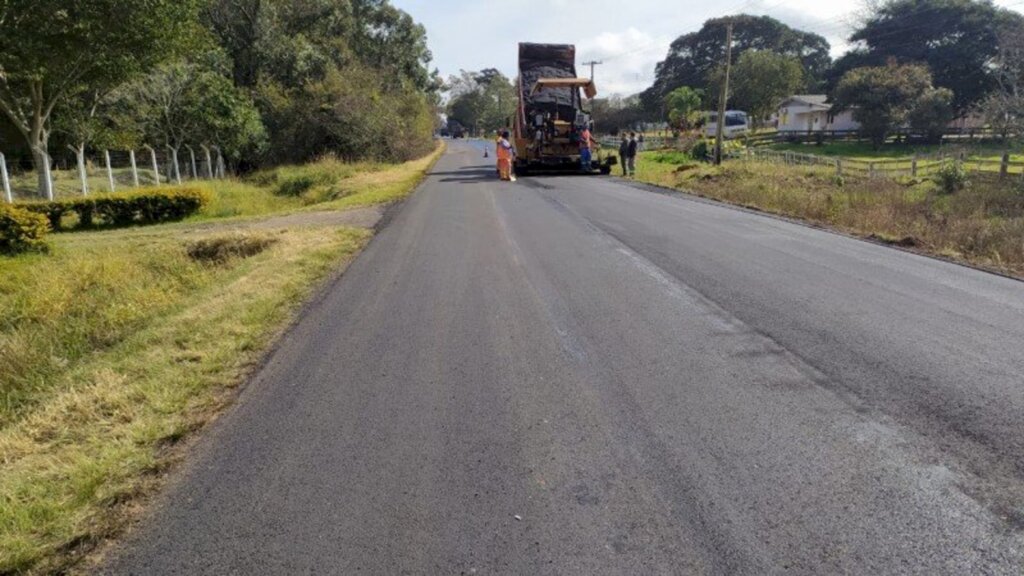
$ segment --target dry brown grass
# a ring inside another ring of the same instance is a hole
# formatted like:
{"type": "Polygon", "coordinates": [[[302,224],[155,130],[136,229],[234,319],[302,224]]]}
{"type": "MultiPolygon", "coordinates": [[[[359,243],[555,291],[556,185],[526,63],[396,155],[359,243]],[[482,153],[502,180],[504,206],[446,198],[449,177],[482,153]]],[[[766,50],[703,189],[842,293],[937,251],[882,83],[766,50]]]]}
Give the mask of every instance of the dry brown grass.
{"type": "Polygon", "coordinates": [[[946,195],[930,180],[899,180],[850,176],[840,178],[829,168],[736,161],[718,167],[703,165],[686,167],[647,161],[642,158],[638,172],[642,180],[734,204],[803,220],[855,234],[1015,275],[1024,277],[1024,185],[1016,178],[1001,180],[996,176],[973,174],[966,190],[946,195]]]}

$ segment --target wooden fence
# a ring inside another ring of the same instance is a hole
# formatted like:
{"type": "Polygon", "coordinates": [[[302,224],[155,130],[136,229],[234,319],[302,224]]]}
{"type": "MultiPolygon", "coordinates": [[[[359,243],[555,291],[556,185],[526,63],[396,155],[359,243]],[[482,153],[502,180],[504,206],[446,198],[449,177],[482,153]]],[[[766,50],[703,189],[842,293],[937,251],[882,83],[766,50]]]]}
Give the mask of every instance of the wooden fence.
{"type": "MultiPolygon", "coordinates": [[[[802,132],[793,131],[781,132],[774,131],[751,134],[735,139],[750,147],[756,147],[787,143],[800,143],[804,144],[819,143],[869,141],[858,130],[823,130],[802,132]]],[[[968,129],[949,129],[943,134],[942,143],[952,144],[990,140],[1004,140],[1006,135],[998,134],[990,129],[974,128],[968,129]]],[[[692,142],[693,137],[678,138],[669,136],[645,136],[645,148],[650,150],[664,148],[678,148],[681,142],[692,142]]],[[[911,131],[896,131],[889,135],[889,140],[900,142],[924,142],[924,135],[911,131]]],[[[606,135],[599,138],[600,145],[608,147],[617,147],[621,137],[606,135]]]]}
{"type": "Polygon", "coordinates": [[[1003,177],[1014,175],[1024,178],[1024,162],[1011,161],[1008,153],[1004,153],[1000,159],[973,158],[966,156],[965,152],[944,153],[891,159],[875,159],[871,160],[843,157],[830,157],[787,151],[776,151],[753,147],[749,147],[729,155],[731,159],[766,162],[790,165],[822,166],[834,169],[837,175],[856,175],[872,177],[896,177],[900,176],[925,177],[933,175],[944,166],[954,163],[960,163],[967,171],[994,174],[1003,177]]]}

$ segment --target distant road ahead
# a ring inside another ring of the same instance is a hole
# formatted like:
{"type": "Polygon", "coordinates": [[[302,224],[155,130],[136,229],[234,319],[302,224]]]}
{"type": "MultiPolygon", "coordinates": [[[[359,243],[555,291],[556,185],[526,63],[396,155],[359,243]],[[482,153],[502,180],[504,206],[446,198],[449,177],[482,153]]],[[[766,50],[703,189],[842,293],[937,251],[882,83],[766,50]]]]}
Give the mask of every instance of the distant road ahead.
{"type": "Polygon", "coordinates": [[[613,178],[530,177],[513,184],[496,182],[492,166],[471,143],[455,143],[417,194],[289,336],[232,410],[204,439],[191,462],[107,568],[114,574],[246,574],[1019,574],[1024,566],[1024,283],[713,204],[641,189],[613,178]]]}

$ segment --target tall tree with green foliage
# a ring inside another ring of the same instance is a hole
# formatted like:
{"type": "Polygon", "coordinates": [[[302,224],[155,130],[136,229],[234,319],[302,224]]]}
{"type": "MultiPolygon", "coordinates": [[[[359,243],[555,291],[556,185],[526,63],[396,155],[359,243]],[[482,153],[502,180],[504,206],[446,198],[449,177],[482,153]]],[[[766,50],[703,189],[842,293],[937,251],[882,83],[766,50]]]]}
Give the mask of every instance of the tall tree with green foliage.
{"type": "Polygon", "coordinates": [[[47,160],[53,110],[70,95],[81,92],[104,92],[174,55],[192,36],[189,31],[197,24],[198,0],[152,0],[125,2],[121,0],[94,0],[74,2],[63,0],[8,0],[0,4],[0,109],[20,133],[31,151],[39,178],[39,192],[45,194],[46,184],[42,167],[47,160]]]}
{"type": "Polygon", "coordinates": [[[747,50],[766,50],[799,59],[805,72],[806,89],[815,91],[831,65],[830,44],[819,35],[794,29],[768,16],[744,15],[717,18],[706,21],[700,30],[680,36],[671,45],[666,58],[657,64],[655,83],[641,95],[645,108],[650,113],[660,115],[662,103],[669,92],[680,86],[702,86],[716,67],[724,61],[726,29],[730,22],[734,27],[733,58],[735,63],[747,50]]]}
{"type": "Polygon", "coordinates": [[[173,151],[175,157],[185,144],[217,146],[227,157],[238,158],[244,154],[255,156],[264,146],[266,135],[259,113],[248,94],[234,85],[228,74],[228,62],[213,52],[198,60],[179,60],[162,65],[153,72],[125,86],[115,94],[119,108],[124,111],[120,116],[122,128],[126,130],[134,129],[140,136],[138,141],[164,146],[173,151]]]}
{"type": "Polygon", "coordinates": [[[701,113],[703,92],[683,85],[669,93],[665,100],[665,107],[667,111],[668,119],[672,126],[679,130],[686,131],[692,128],[699,119],[701,113]]]}
{"type": "Polygon", "coordinates": [[[923,135],[929,143],[940,143],[944,134],[955,116],[953,105],[955,94],[947,88],[929,88],[919,96],[908,116],[909,126],[915,131],[923,135]]]}
{"type": "Polygon", "coordinates": [[[1024,16],[1010,10],[997,7],[987,0],[888,0],[878,5],[849,40],[862,46],[838,59],[830,75],[833,87],[847,71],[863,66],[884,66],[890,59],[900,63],[925,63],[931,72],[936,86],[951,89],[955,95],[953,106],[958,113],[964,113],[997,87],[998,70],[991,64],[1000,52],[1000,29],[1024,27],[1024,16]]]}
{"type": "Polygon", "coordinates": [[[852,110],[853,118],[860,124],[862,133],[869,137],[875,148],[880,147],[892,131],[907,124],[912,113],[924,97],[928,97],[933,88],[931,75],[924,65],[901,65],[893,63],[886,66],[857,68],[846,73],[835,90],[833,111],[852,110]]]}
{"type": "Polygon", "coordinates": [[[208,0],[205,16],[218,41],[233,61],[232,75],[237,85],[251,90],[269,133],[269,145],[264,162],[302,161],[319,154],[334,153],[347,158],[372,158],[382,160],[404,160],[430,146],[440,83],[436,73],[428,68],[431,56],[427,48],[425,30],[408,15],[384,0],[208,0]]]}
{"type": "MultiPolygon", "coordinates": [[[[798,59],[766,50],[749,50],[741,55],[733,68],[730,80],[730,106],[748,112],[756,127],[761,127],[766,119],[775,111],[782,100],[798,92],[804,85],[804,72],[798,59]]],[[[719,67],[709,80],[709,85],[717,98],[718,87],[722,85],[721,78],[723,71],[719,67]]]]}
{"type": "Polygon", "coordinates": [[[512,82],[499,71],[495,69],[485,69],[478,72],[461,71],[460,75],[451,77],[447,85],[451,97],[447,107],[448,118],[472,130],[479,129],[488,132],[507,127],[511,116],[516,112],[516,93],[512,82]]]}

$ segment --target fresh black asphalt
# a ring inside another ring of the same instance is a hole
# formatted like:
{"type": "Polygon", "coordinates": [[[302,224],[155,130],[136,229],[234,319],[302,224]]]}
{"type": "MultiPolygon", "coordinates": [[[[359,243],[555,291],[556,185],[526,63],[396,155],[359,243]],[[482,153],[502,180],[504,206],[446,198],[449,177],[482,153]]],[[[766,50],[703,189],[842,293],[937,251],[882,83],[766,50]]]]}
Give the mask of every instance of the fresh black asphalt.
{"type": "Polygon", "coordinates": [[[474,144],[455,143],[422,186],[337,283],[310,307],[228,413],[209,431],[152,509],[112,554],[102,572],[124,574],[1020,574],[1024,565],[1024,283],[685,196],[655,193],[614,178],[553,176],[502,183],[474,144]]]}

